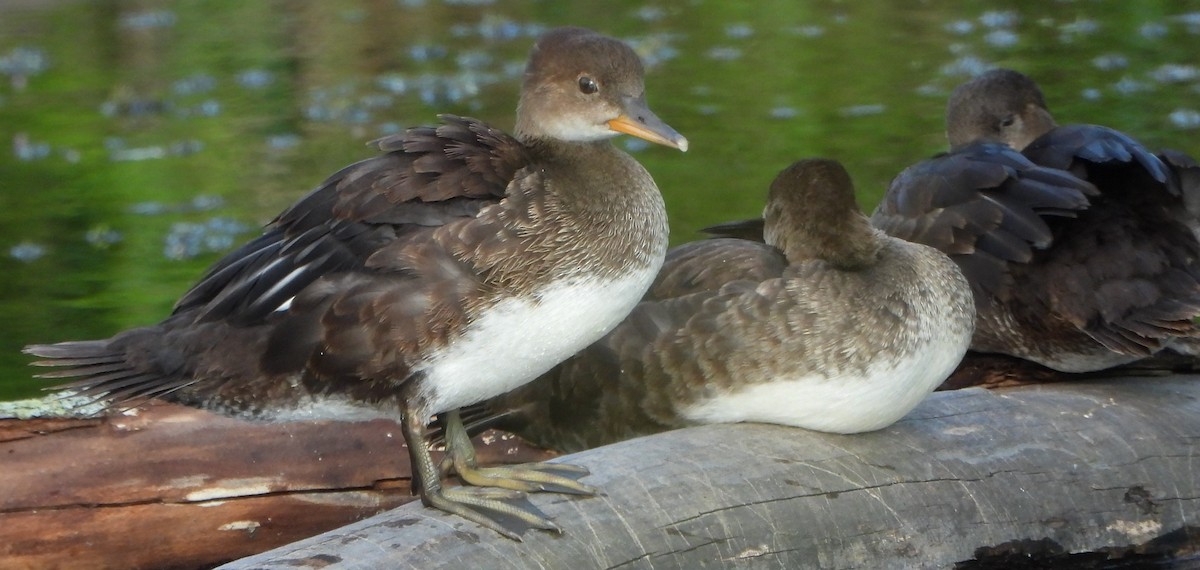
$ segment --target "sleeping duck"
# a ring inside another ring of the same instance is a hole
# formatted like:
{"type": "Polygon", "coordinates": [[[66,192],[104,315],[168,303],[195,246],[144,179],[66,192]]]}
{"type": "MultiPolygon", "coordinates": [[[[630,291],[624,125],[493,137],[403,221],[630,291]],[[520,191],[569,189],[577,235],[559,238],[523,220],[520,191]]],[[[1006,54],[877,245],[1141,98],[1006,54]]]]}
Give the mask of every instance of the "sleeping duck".
{"type": "Polygon", "coordinates": [[[645,300],[611,333],[529,384],[484,404],[485,423],[507,429],[543,446],[572,451],[688,425],[723,422],[769,422],[835,433],[855,433],[880,429],[903,417],[952,372],[968,347],[975,319],[969,284],[955,264],[934,248],[889,237],[873,227],[856,205],[850,176],[836,160],[810,159],[797,162],[780,173],[771,186],[764,213],[765,243],[732,238],[701,240],[672,249],[645,300]]]}

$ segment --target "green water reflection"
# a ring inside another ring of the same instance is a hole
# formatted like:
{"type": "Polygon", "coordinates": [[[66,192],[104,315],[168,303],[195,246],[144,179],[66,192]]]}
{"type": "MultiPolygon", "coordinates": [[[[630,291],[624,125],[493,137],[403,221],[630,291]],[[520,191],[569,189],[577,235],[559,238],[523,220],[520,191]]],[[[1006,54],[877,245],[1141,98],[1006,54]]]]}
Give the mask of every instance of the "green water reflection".
{"type": "Polygon", "coordinates": [[[757,215],[771,177],[795,158],[822,154],[843,160],[855,176],[863,207],[873,207],[891,175],[943,147],[941,117],[947,91],[983,62],[1016,67],[1040,80],[1056,113],[1063,121],[1103,123],[1131,132],[1152,146],[1167,145],[1198,155],[1200,3],[1194,2],[835,2],[504,2],[408,0],[230,2],[232,1],[0,2],[0,141],[12,143],[0,162],[0,399],[32,394],[36,386],[18,349],[26,343],[105,337],[127,327],[156,322],[223,248],[240,241],[327,174],[370,153],[361,143],[407,125],[433,122],[438,111],[478,116],[506,129],[512,123],[517,73],[534,34],[545,25],[581,24],[631,40],[650,62],[649,99],[656,112],[691,139],[689,153],[632,146],[666,194],[675,243],[694,239],[696,228],[727,219],[757,215]]]}

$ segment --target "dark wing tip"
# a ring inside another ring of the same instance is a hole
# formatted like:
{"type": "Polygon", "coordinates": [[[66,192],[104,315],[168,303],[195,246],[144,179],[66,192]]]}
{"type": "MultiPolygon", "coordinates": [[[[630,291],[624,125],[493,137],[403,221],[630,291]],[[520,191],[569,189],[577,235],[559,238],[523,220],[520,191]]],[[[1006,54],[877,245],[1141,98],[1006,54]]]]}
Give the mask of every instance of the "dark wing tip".
{"type": "Polygon", "coordinates": [[[764,242],[765,221],[761,218],[725,222],[702,228],[699,232],[715,237],[732,238],[758,242],[764,242]]]}

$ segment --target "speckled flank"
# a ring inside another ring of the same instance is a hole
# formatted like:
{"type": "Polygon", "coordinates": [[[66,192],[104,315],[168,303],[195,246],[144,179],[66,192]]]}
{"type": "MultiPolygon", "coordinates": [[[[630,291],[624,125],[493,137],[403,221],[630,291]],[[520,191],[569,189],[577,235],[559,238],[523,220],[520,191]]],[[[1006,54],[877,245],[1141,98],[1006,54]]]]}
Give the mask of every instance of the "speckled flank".
{"type": "MultiPolygon", "coordinates": [[[[784,424],[827,432],[854,433],[879,429],[893,423],[918,404],[953,371],[967,349],[971,333],[970,322],[962,317],[973,313],[969,298],[964,295],[965,280],[953,273],[945,256],[931,251],[914,251],[912,269],[927,276],[948,275],[952,281],[927,289],[896,288],[895,308],[871,306],[872,297],[847,295],[844,303],[864,302],[864,309],[851,308],[845,304],[828,304],[823,308],[843,315],[844,334],[810,327],[798,332],[794,338],[784,338],[766,354],[757,354],[763,363],[757,370],[737,354],[725,365],[746,371],[733,382],[713,383],[703,397],[682,407],[680,414],[695,423],[753,421],[784,424]],[[799,352],[817,361],[788,365],[785,355],[799,352]],[[880,315],[889,314],[882,321],[871,312],[882,308],[880,315]],[[890,321],[898,309],[901,320],[890,321]]],[[[889,252],[888,257],[908,263],[907,256],[889,252]]]]}

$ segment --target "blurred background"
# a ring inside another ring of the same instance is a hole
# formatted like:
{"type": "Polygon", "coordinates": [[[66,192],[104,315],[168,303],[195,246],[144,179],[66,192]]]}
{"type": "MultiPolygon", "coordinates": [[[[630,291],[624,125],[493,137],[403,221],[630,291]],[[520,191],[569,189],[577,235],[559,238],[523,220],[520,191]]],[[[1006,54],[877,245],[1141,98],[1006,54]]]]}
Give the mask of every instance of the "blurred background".
{"type": "Polygon", "coordinates": [[[624,39],[648,62],[648,99],[658,115],[691,139],[686,155],[625,137],[616,141],[647,165],[666,197],[675,244],[697,238],[696,229],[716,222],[759,215],[770,179],[794,159],[818,155],[841,159],[856,178],[861,206],[870,212],[895,173],[945,147],[942,121],[946,96],[956,84],[990,67],[1006,65],[1039,80],[1059,121],[1100,123],[1126,131],[1153,148],[1170,146],[1200,157],[1200,2],[1106,0],[864,3],[825,1],[610,0],[605,2],[483,0],[164,1],[0,0],[0,400],[40,394],[20,347],[32,342],[104,338],[126,328],[159,321],[206,267],[331,173],[373,153],[364,143],[408,126],[433,123],[441,111],[478,117],[506,130],[511,128],[524,56],[536,37],[548,27],[579,24],[624,39]]]}

